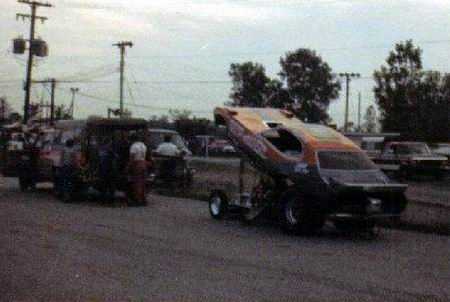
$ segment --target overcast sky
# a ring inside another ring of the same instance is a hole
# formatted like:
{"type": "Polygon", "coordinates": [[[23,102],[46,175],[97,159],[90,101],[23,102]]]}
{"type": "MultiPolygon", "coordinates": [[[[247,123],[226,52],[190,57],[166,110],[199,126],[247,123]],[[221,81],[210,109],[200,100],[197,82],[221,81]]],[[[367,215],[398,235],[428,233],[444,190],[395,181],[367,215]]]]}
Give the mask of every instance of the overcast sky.
{"type": "MultiPolygon", "coordinates": [[[[334,72],[360,72],[363,78],[351,83],[351,119],[356,121],[358,90],[362,93],[363,111],[373,100],[371,75],[384,61],[396,42],[411,39],[422,48],[425,68],[450,72],[450,0],[389,0],[215,0],[134,0],[130,1],[108,0],[52,0],[53,8],[40,8],[37,13],[50,19],[44,24],[37,23],[37,34],[49,43],[50,56],[37,62],[33,79],[51,78],[90,81],[90,83],[58,83],[57,102],[70,104],[70,87],[79,87],[82,93],[91,97],[81,95],[77,97],[76,117],[85,117],[92,114],[106,114],[106,108],[118,105],[118,70],[119,51],[111,45],[119,40],[132,40],[135,46],[127,50],[126,89],[126,101],[135,116],[147,117],[164,113],[167,108],[190,109],[198,116],[210,117],[213,108],[227,101],[231,86],[227,72],[231,63],[251,60],[262,63],[270,76],[276,76],[279,70],[279,58],[287,51],[299,48],[312,48],[329,63],[334,72]]],[[[18,110],[23,104],[22,82],[25,72],[25,56],[16,56],[11,53],[11,39],[19,35],[28,36],[29,23],[14,19],[17,12],[29,13],[29,7],[12,0],[0,0],[0,95],[5,95],[18,110]]],[[[343,119],[345,90],[330,108],[331,117],[340,124],[343,119]]],[[[33,87],[33,100],[48,99],[48,92],[40,84],[33,87]]]]}

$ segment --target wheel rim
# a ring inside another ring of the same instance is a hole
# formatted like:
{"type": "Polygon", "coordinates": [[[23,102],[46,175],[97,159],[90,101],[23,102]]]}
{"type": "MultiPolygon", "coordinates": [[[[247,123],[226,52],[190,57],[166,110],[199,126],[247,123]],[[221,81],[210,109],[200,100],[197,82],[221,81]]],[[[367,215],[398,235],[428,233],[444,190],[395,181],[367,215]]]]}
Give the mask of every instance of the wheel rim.
{"type": "Polygon", "coordinates": [[[220,214],[221,202],[222,204],[221,198],[218,196],[213,196],[210,203],[210,207],[212,214],[216,216],[220,214]]]}
{"type": "Polygon", "coordinates": [[[289,202],[287,207],[285,209],[285,215],[287,220],[290,225],[296,225],[300,222],[301,210],[298,204],[294,202],[289,202]]]}

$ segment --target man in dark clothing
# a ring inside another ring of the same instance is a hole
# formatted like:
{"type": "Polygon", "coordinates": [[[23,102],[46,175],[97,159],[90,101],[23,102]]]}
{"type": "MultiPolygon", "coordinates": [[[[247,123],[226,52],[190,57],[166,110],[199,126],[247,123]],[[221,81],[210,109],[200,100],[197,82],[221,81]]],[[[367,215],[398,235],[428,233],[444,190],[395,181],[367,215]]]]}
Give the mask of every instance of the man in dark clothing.
{"type": "Polygon", "coordinates": [[[106,201],[114,202],[116,188],[117,170],[117,161],[118,157],[110,141],[104,141],[99,150],[99,174],[101,181],[101,189],[103,197],[106,201]]]}
{"type": "Polygon", "coordinates": [[[39,135],[33,136],[30,132],[26,132],[23,139],[23,153],[21,165],[20,170],[20,175],[19,180],[21,189],[25,190],[29,188],[34,188],[37,181],[37,177],[38,165],[40,150],[37,145],[40,137],[39,135]]]}

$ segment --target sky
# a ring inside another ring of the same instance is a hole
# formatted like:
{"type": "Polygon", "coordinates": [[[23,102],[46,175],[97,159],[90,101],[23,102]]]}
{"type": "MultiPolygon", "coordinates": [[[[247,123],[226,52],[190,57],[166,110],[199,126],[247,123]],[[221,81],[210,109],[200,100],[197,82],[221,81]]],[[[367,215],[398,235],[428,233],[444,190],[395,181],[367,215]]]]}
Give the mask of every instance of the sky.
{"type": "MultiPolygon", "coordinates": [[[[362,97],[362,115],[374,99],[372,90],[374,83],[372,77],[373,71],[382,65],[395,43],[409,39],[422,48],[424,68],[450,73],[450,0],[203,0],[136,0],[130,1],[108,0],[50,0],[52,8],[38,8],[38,15],[47,16],[49,20],[43,24],[37,22],[37,35],[49,43],[50,57],[37,59],[32,78],[39,81],[50,77],[65,81],[57,84],[56,103],[69,105],[71,100],[70,87],[78,87],[81,91],[76,97],[75,117],[82,118],[92,115],[105,115],[108,107],[119,107],[119,50],[111,44],[121,41],[132,41],[135,46],[127,49],[126,64],[125,103],[135,116],[147,118],[167,113],[168,109],[189,109],[198,117],[212,117],[213,108],[229,100],[231,84],[228,72],[231,63],[254,61],[264,65],[269,76],[276,77],[280,69],[279,60],[286,52],[301,48],[313,48],[330,66],[335,73],[356,72],[361,74],[361,79],[352,81],[350,89],[350,120],[357,122],[358,92],[362,97]]],[[[17,110],[23,107],[24,92],[22,88],[26,65],[26,56],[12,54],[12,39],[20,35],[27,37],[29,33],[29,21],[16,20],[16,13],[29,13],[30,7],[13,0],[0,0],[0,96],[5,96],[17,110]]],[[[341,125],[343,120],[346,89],[342,89],[340,98],[332,103],[329,112],[334,121],[341,125]]],[[[48,87],[35,83],[32,93],[32,101],[49,100],[48,87]]]]}

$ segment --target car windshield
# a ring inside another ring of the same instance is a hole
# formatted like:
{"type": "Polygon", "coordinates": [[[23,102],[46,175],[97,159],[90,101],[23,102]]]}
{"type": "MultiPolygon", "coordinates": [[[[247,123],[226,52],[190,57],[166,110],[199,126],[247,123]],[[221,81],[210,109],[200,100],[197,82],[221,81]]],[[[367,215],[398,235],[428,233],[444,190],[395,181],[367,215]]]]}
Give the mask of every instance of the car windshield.
{"type": "Polygon", "coordinates": [[[403,155],[430,155],[431,153],[427,145],[425,144],[400,144],[396,146],[395,145],[395,150],[396,154],[403,155]]]}
{"type": "Polygon", "coordinates": [[[179,149],[185,149],[185,145],[183,140],[179,134],[177,133],[154,132],[153,132],[149,132],[149,142],[150,146],[152,149],[156,149],[160,144],[164,142],[164,137],[166,136],[170,136],[171,140],[172,143],[176,145],[179,149]]]}
{"type": "Polygon", "coordinates": [[[446,154],[450,155],[450,145],[442,144],[438,145],[437,145],[433,148],[433,152],[439,154],[446,154]]]}
{"type": "Polygon", "coordinates": [[[318,158],[321,169],[338,170],[373,170],[377,168],[373,162],[368,158],[366,154],[362,152],[336,151],[318,151],[318,158]]]}

